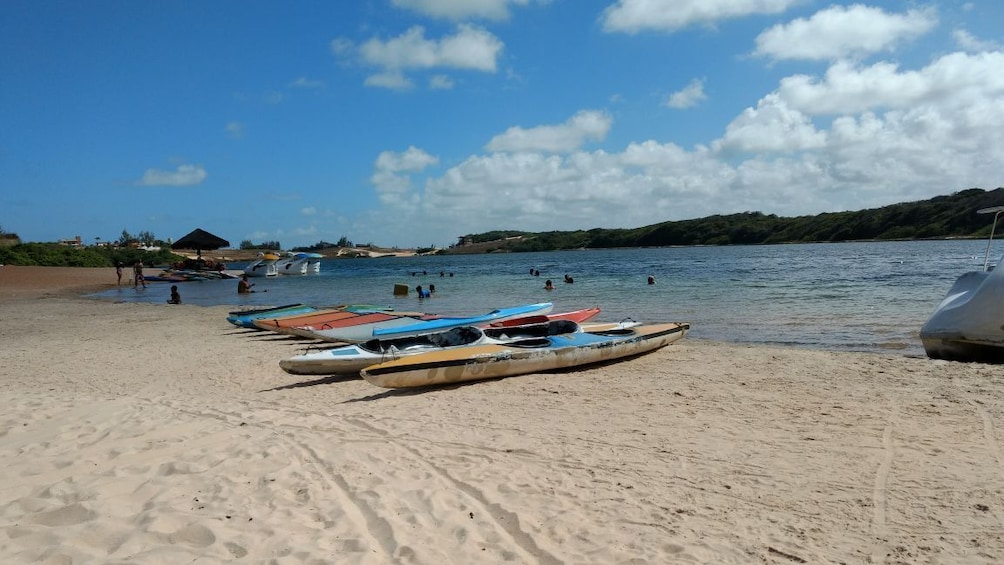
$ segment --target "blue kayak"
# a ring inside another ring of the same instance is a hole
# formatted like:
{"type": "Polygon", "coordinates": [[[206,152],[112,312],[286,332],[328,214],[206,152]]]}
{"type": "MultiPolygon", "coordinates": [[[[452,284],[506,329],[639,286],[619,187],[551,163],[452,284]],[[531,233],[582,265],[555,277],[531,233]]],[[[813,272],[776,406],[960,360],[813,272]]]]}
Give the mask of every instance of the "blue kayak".
{"type": "Polygon", "coordinates": [[[441,317],[396,327],[375,328],[371,334],[375,337],[401,337],[422,334],[450,329],[455,327],[484,325],[505,320],[533,315],[541,315],[549,313],[553,309],[553,304],[548,302],[497,309],[482,315],[467,317],[441,317]]]}
{"type": "Polygon", "coordinates": [[[227,321],[238,327],[257,329],[253,322],[257,319],[262,318],[274,318],[297,314],[304,314],[317,309],[315,307],[300,303],[268,308],[261,308],[242,311],[231,311],[227,317],[227,321]]]}

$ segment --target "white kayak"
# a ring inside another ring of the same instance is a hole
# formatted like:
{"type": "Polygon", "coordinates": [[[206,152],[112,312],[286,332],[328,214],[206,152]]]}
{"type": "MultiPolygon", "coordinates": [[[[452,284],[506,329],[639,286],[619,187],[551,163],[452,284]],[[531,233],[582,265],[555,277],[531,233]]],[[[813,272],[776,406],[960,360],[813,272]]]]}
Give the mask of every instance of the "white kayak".
{"type": "MultiPolygon", "coordinates": [[[[368,366],[412,355],[487,343],[505,343],[510,341],[559,335],[583,330],[577,323],[566,320],[557,320],[543,323],[494,328],[480,328],[472,326],[462,326],[432,333],[385,339],[377,338],[364,342],[321,350],[311,351],[284,359],[279,362],[280,367],[288,373],[308,375],[342,374],[356,374],[368,366]]],[[[617,324],[594,326],[606,329],[624,326],[617,324]]]]}

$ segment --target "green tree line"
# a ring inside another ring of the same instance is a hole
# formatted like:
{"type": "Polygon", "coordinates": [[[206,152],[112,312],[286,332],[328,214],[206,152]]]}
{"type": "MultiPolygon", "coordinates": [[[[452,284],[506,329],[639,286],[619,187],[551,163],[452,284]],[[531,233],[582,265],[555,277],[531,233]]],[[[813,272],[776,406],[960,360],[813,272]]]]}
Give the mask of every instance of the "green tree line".
{"type": "Polygon", "coordinates": [[[107,267],[112,267],[118,262],[131,266],[137,261],[141,261],[146,265],[167,265],[184,258],[173,253],[167,243],[158,239],[150,232],[144,231],[135,236],[124,230],[118,240],[107,246],[87,246],[79,247],[63,245],[58,243],[40,243],[36,242],[22,243],[16,235],[8,233],[0,227],[0,237],[19,242],[13,245],[0,245],[0,264],[31,266],[107,267]],[[147,251],[130,247],[134,243],[160,247],[160,251],[147,251]]]}
{"type": "Polygon", "coordinates": [[[680,221],[670,221],[638,228],[540,232],[496,231],[464,236],[469,245],[452,247],[444,253],[485,252],[522,252],[572,249],[712,245],[738,245],[877,240],[898,240],[988,237],[991,227],[991,217],[976,214],[977,209],[1004,205],[1004,187],[990,191],[975,188],[922,201],[895,204],[879,208],[850,212],[825,213],[812,216],[785,217],[757,212],[747,212],[680,221]]]}

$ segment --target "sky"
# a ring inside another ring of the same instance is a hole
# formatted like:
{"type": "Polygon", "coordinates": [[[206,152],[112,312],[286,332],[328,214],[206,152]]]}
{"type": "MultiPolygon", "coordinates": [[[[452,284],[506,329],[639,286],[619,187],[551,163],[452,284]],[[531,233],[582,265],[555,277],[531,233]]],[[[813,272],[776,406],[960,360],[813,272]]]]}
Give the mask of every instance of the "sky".
{"type": "Polygon", "coordinates": [[[0,4],[0,229],[29,241],[54,241],[79,236],[89,244],[144,232],[171,241],[201,227],[232,243],[277,241],[286,249],[346,238],[353,243],[402,248],[450,246],[461,236],[496,230],[538,231],[623,228],[752,210],[786,217],[871,208],[1004,184],[1004,3],[995,0],[958,1],[666,0],[355,0],[351,1],[179,0],[173,2],[6,0],[0,4]]]}

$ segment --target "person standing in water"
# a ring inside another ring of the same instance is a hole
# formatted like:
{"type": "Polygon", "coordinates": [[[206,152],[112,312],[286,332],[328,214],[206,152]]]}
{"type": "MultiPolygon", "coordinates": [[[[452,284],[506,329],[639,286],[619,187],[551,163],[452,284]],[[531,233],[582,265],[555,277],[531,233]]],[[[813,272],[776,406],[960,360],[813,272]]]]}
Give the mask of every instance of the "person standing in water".
{"type": "Polygon", "coordinates": [[[243,274],[239,282],[237,290],[238,294],[245,294],[254,292],[251,288],[255,285],[249,282],[247,274],[243,274]]]}
{"type": "Polygon", "coordinates": [[[142,261],[136,261],[133,269],[134,271],[134,288],[141,284],[144,289],[146,288],[145,279],[143,272],[143,265],[142,261]]]}

